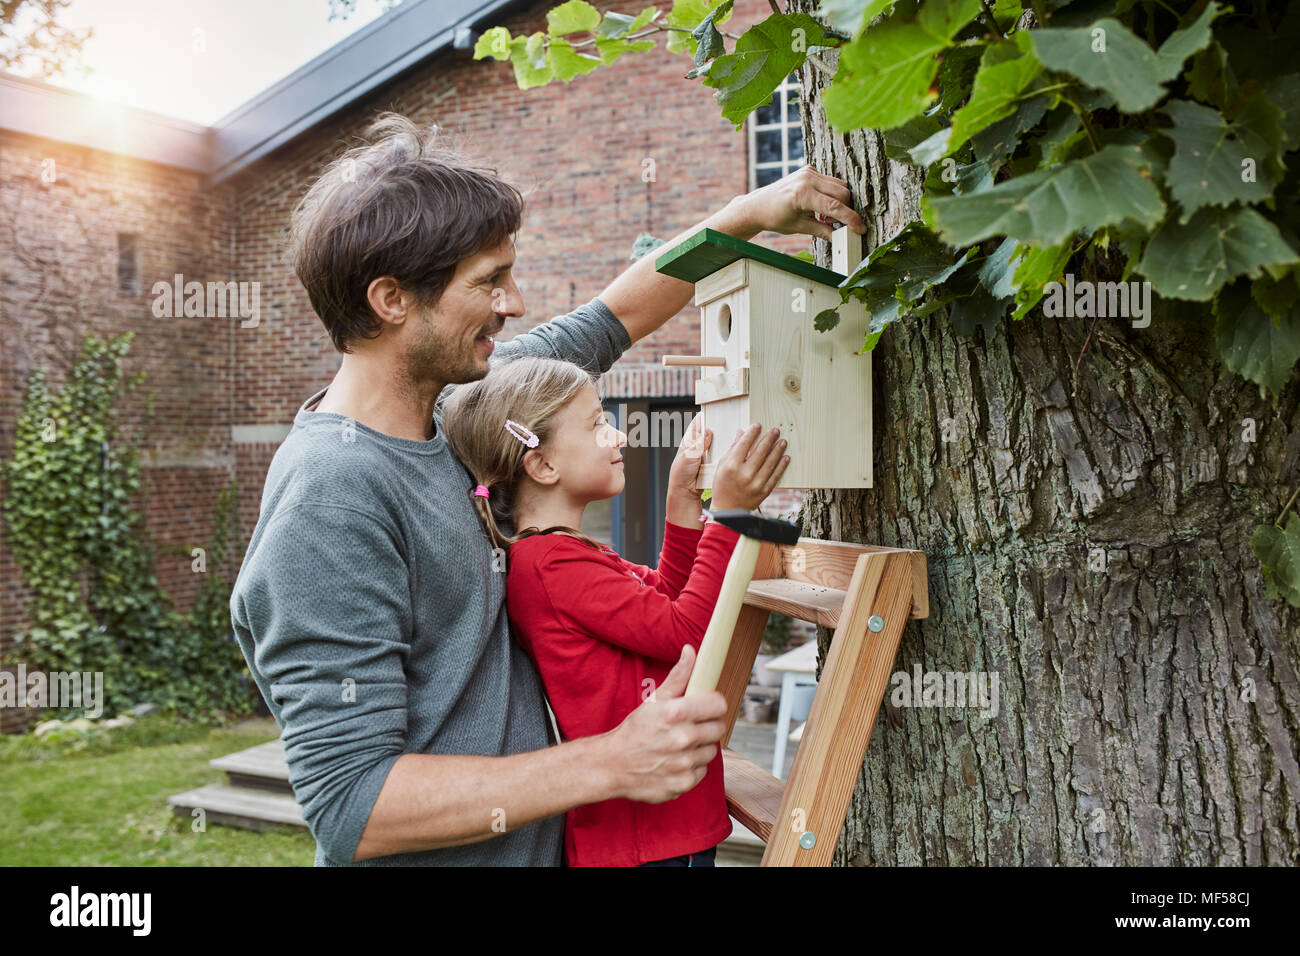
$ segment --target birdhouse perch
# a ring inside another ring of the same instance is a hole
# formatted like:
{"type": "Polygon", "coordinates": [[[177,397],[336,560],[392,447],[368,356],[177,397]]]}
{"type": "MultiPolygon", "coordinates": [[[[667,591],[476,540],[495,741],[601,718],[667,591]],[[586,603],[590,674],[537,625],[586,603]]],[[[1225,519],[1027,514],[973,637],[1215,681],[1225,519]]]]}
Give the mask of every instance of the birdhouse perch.
{"type": "Polygon", "coordinates": [[[713,430],[714,442],[700,468],[698,488],[712,488],[716,466],[737,430],[755,422],[780,429],[790,460],[777,488],[868,488],[872,486],[871,354],[861,352],[870,321],[864,305],[856,300],[841,304],[838,286],[861,262],[861,237],[842,226],[832,234],[832,271],[706,227],[655,260],[657,272],[695,283],[695,303],[701,312],[701,356],[664,355],[664,365],[701,365],[694,392],[706,428],[713,430]],[[825,333],[814,330],[813,316],[833,307],[841,318],[835,328],[825,333]]]}

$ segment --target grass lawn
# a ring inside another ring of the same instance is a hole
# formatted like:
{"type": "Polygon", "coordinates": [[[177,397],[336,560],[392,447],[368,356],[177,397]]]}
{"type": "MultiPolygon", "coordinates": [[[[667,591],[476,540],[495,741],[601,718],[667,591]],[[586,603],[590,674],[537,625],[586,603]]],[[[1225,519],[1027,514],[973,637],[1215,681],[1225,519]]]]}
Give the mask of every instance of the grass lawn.
{"type": "Polygon", "coordinates": [[[192,832],[190,819],[176,816],[167,802],[168,796],[209,783],[225,782],[224,774],[207,766],[210,759],[275,739],[274,725],[264,721],[242,726],[186,732],[192,739],[123,748],[104,754],[35,755],[11,749],[0,751],[0,866],[312,866],[316,844],[306,829],[275,827],[257,833],[208,823],[205,832],[192,832]]]}

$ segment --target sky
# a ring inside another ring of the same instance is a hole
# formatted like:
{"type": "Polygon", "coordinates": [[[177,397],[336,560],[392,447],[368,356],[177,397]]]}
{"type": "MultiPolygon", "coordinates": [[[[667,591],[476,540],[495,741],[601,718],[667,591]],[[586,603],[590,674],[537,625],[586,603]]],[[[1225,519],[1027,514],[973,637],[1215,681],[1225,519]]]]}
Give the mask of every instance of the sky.
{"type": "Polygon", "coordinates": [[[90,25],[94,32],[84,47],[82,62],[92,70],[84,80],[79,74],[48,80],[59,86],[204,125],[211,124],[347,36],[363,28],[384,12],[382,0],[358,0],[355,13],[345,20],[329,21],[330,0],[74,0],[60,15],[60,22],[80,30],[90,25]]]}

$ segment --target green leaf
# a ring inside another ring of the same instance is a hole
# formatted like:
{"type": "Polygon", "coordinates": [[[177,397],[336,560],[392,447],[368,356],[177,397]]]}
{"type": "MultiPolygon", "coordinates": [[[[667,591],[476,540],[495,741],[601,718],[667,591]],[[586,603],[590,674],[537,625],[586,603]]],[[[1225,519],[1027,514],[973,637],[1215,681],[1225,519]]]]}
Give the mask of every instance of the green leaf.
{"type": "MultiPolygon", "coordinates": [[[[665,20],[665,25],[693,31],[723,0],[675,0],[672,8],[665,20]]],[[[694,58],[696,51],[696,39],[690,34],[675,30],[670,32],[666,42],[667,49],[672,53],[687,53],[694,58]]],[[[730,17],[730,13],[714,20],[715,24],[720,24],[730,17]]]]}
{"type": "Polygon", "coordinates": [[[794,254],[794,258],[797,258],[803,261],[811,263],[815,261],[813,254],[810,251],[805,249],[794,254]]]}
{"type": "Polygon", "coordinates": [[[1300,284],[1295,270],[1290,270],[1278,280],[1267,274],[1254,280],[1251,284],[1252,297],[1259,307],[1271,316],[1278,318],[1285,314],[1300,298],[1300,284]]]}
{"type": "Polygon", "coordinates": [[[1157,51],[1161,76],[1168,81],[1179,75],[1187,58],[1193,54],[1205,49],[1213,39],[1212,21],[1225,11],[1225,7],[1213,2],[1207,5],[1195,21],[1186,27],[1177,30],[1169,36],[1157,51]]]}
{"type": "Polygon", "coordinates": [[[475,46],[473,57],[478,60],[489,56],[501,62],[510,58],[512,39],[508,29],[503,27],[493,27],[482,34],[475,46]]]}
{"type": "Polygon", "coordinates": [[[813,14],[826,21],[831,28],[843,34],[856,35],[871,20],[892,6],[896,0],[822,0],[820,7],[813,14]]]}
{"type": "Polygon", "coordinates": [[[635,19],[629,15],[606,10],[596,32],[600,37],[615,38],[623,37],[629,33],[635,19]]]}
{"type": "Polygon", "coordinates": [[[731,11],[734,0],[724,0],[721,4],[707,15],[703,21],[691,32],[696,42],[696,50],[694,56],[694,63],[697,69],[703,67],[708,61],[720,56],[726,52],[724,41],[714,22],[716,17],[721,16],[725,18],[731,11]]]}
{"type": "Polygon", "coordinates": [[[932,288],[941,284],[957,271],[976,250],[970,249],[954,261],[954,253],[944,247],[937,237],[920,223],[913,221],[904,226],[894,237],[877,247],[840,286],[842,297],[851,296],[863,301],[871,315],[870,328],[862,351],[872,350],[886,327],[917,307],[919,300],[932,288]]]}
{"type": "Polygon", "coordinates": [[[610,11],[605,13],[597,31],[601,37],[618,38],[624,37],[643,28],[656,18],[659,11],[657,7],[646,7],[636,18],[623,14],[610,11]]]}
{"type": "Polygon", "coordinates": [[[515,70],[517,84],[521,90],[548,84],[554,77],[554,73],[547,59],[545,45],[546,35],[539,31],[526,38],[519,36],[512,38],[511,62],[515,70]]]}
{"type": "Polygon", "coordinates": [[[897,162],[911,164],[916,162],[909,153],[912,149],[935,133],[945,128],[938,119],[931,115],[921,115],[897,127],[882,134],[886,156],[897,162]]]}
{"type": "Polygon", "coordinates": [[[1254,302],[1245,283],[1238,282],[1223,290],[1215,304],[1215,333],[1218,352],[1226,367],[1271,393],[1275,398],[1285,388],[1295,364],[1300,358],[1300,308],[1293,307],[1276,321],[1254,302]]]}
{"type": "Polygon", "coordinates": [[[549,45],[548,60],[555,78],[565,82],[571,81],[575,76],[587,73],[602,65],[602,59],[577,52],[568,41],[562,38],[551,38],[549,45]]]}
{"type": "Polygon", "coordinates": [[[1237,82],[1229,63],[1227,51],[1216,41],[1212,41],[1209,46],[1195,55],[1186,73],[1189,93],[1199,101],[1224,109],[1236,100],[1237,92],[1237,82]]]}
{"type": "Polygon", "coordinates": [[[814,329],[819,332],[826,332],[835,328],[840,323],[840,317],[838,311],[832,307],[819,312],[814,317],[814,329]]]}
{"type": "Polygon", "coordinates": [[[961,172],[956,192],[966,194],[984,191],[993,187],[995,173],[1001,169],[1018,148],[1022,135],[1042,119],[1048,108],[1048,97],[1040,96],[1021,102],[1013,114],[978,133],[970,140],[975,160],[969,169],[961,172]]]}
{"type": "Polygon", "coordinates": [[[630,32],[635,32],[641,30],[657,18],[660,12],[659,9],[653,6],[649,6],[642,10],[630,26],[630,32]]]}
{"type": "Polygon", "coordinates": [[[952,46],[942,52],[936,81],[939,91],[939,98],[928,112],[932,115],[939,114],[949,117],[970,97],[974,78],[979,69],[981,57],[986,45],[976,43],[952,46]]]}
{"type": "Polygon", "coordinates": [[[1093,87],[1103,90],[1114,98],[1120,110],[1133,114],[1152,107],[1165,93],[1164,84],[1178,75],[1186,58],[1207,45],[1211,38],[1210,23],[1223,9],[1211,2],[1194,24],[1170,35],[1157,53],[1116,19],[1107,16],[1087,26],[1075,28],[1046,28],[1029,31],[1038,59],[1052,70],[1066,73],[1093,87]]]}
{"type": "Polygon", "coordinates": [[[935,55],[950,46],[953,35],[980,11],[980,0],[926,0],[914,21],[896,16],[864,31],[841,50],[840,63],[835,79],[822,96],[827,118],[837,134],[858,128],[891,129],[924,112],[935,100],[938,92],[932,88],[939,66],[935,55]]]}
{"type": "Polygon", "coordinates": [[[944,127],[909,150],[907,155],[912,163],[925,167],[947,155],[953,127],[944,127]]]}
{"type": "Polygon", "coordinates": [[[1300,148],[1300,74],[1293,73],[1273,78],[1265,86],[1265,99],[1279,111],[1279,122],[1285,143],[1285,152],[1300,148]]]}
{"type": "Polygon", "coordinates": [[[1012,314],[1014,320],[1022,319],[1044,296],[1046,283],[1059,280],[1072,253],[1071,243],[1065,243],[1046,247],[1020,246],[1016,257],[1021,261],[1014,274],[1013,281],[1017,288],[1014,297],[1016,306],[1012,314]]]}
{"type": "Polygon", "coordinates": [[[1028,36],[1033,31],[1022,31],[1016,35],[1016,44],[995,44],[987,48],[982,58],[979,71],[975,76],[970,100],[953,115],[952,130],[945,155],[950,154],[965,143],[976,133],[1015,112],[1018,101],[1041,72],[1042,66],[1033,55],[1021,51],[1029,46],[1028,36]]]}
{"type": "Polygon", "coordinates": [[[1064,103],[1053,109],[1045,119],[1043,133],[1035,139],[1031,147],[1037,154],[1037,165],[1042,166],[1057,165],[1075,158],[1073,154],[1076,147],[1088,140],[1079,115],[1069,105],[1064,103]]]}
{"type": "Polygon", "coordinates": [[[1016,240],[1007,238],[986,258],[979,271],[978,275],[980,284],[989,294],[998,299],[1010,298],[1014,294],[1016,286],[1013,280],[1013,275],[1022,258],[1015,255],[1019,245],[1016,240]]]}
{"type": "Polygon", "coordinates": [[[1226,124],[1218,110],[1187,100],[1173,100],[1160,110],[1173,120],[1173,127],[1160,131],[1175,144],[1175,151],[1166,171],[1165,180],[1174,198],[1182,209],[1181,222],[1186,223],[1194,211],[1206,205],[1227,206],[1235,202],[1256,203],[1271,196],[1282,174],[1281,161],[1283,134],[1278,110],[1263,95],[1257,95],[1234,123],[1226,124]]]}
{"type": "Polygon", "coordinates": [[[1271,599],[1281,596],[1292,606],[1300,607],[1300,516],[1293,512],[1289,515],[1285,530],[1275,525],[1258,526],[1251,538],[1252,551],[1260,562],[1266,586],[1266,596],[1271,599]]]}
{"type": "Polygon", "coordinates": [[[1204,206],[1184,225],[1170,216],[1148,241],[1137,269],[1149,279],[1158,294],[1170,298],[1206,301],[1229,280],[1244,273],[1255,277],[1263,266],[1295,264],[1300,258],[1284,241],[1275,226],[1252,208],[1219,209],[1204,206]]]}
{"type": "Polygon", "coordinates": [[[770,102],[775,89],[806,59],[808,49],[831,42],[820,25],[806,14],[782,15],[774,14],[750,28],[736,42],[734,52],[716,57],[704,78],[704,84],[718,91],[715,96],[721,108],[722,115],[740,129],[749,113],[770,102]],[[798,50],[792,38],[795,29],[803,30],[804,44],[798,50]]]}
{"type": "Polygon", "coordinates": [[[595,45],[603,63],[607,65],[612,62],[624,53],[631,51],[643,51],[655,48],[654,41],[647,39],[632,41],[616,38],[606,38],[600,37],[596,39],[595,45]]]}
{"type": "Polygon", "coordinates": [[[548,11],[546,15],[549,36],[554,37],[580,32],[595,32],[601,21],[601,13],[586,0],[566,0],[568,1],[548,11]]]}
{"type": "Polygon", "coordinates": [[[949,309],[949,322],[957,334],[968,338],[972,336],[977,328],[983,328],[987,334],[992,334],[997,322],[1006,316],[1006,303],[992,296],[981,286],[977,285],[970,294],[953,299],[949,309]]]}
{"type": "Polygon", "coordinates": [[[1009,236],[1029,244],[1045,246],[1058,244],[1080,229],[1091,230],[1132,218],[1150,227],[1160,222],[1165,208],[1157,189],[1143,174],[1150,162],[1137,147],[1111,145],[1088,157],[1014,178],[985,191],[968,195],[922,199],[925,220],[951,245],[964,246],[993,235],[1009,236]]]}

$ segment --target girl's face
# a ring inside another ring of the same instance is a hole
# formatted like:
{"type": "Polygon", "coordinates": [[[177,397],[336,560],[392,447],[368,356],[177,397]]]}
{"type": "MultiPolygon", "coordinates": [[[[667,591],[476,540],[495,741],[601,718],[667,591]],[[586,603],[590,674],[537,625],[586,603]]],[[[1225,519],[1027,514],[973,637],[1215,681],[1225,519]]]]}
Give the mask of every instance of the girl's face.
{"type": "Polygon", "coordinates": [[[589,383],[556,417],[557,427],[553,436],[551,453],[544,456],[558,474],[558,484],[570,498],[584,503],[609,498],[621,493],[625,484],[624,467],[621,450],[626,444],[627,436],[608,422],[595,387],[589,383]]]}

